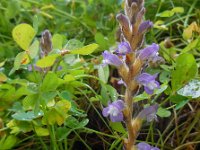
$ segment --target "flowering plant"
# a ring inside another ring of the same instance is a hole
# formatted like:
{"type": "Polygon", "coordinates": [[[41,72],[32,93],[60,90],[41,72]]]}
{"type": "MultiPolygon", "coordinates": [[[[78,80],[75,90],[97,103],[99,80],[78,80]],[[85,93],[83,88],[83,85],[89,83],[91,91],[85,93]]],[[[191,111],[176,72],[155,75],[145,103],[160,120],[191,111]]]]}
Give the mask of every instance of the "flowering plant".
{"type": "Polygon", "coordinates": [[[143,150],[152,150],[159,149],[151,146],[145,143],[140,143],[136,146],[135,146],[137,135],[141,127],[142,120],[146,120],[149,122],[157,119],[156,114],[158,107],[158,103],[143,109],[138,115],[134,114],[133,107],[133,98],[137,93],[139,89],[143,86],[146,93],[152,95],[155,89],[159,89],[160,85],[158,81],[156,81],[158,74],[153,75],[149,74],[144,71],[146,66],[148,66],[149,62],[155,62],[161,58],[158,55],[159,45],[155,43],[152,44],[143,48],[144,37],[146,32],[154,25],[151,21],[143,21],[143,17],[145,13],[144,2],[143,0],[125,0],[125,14],[118,14],[116,17],[120,24],[121,30],[120,42],[117,48],[114,53],[107,51],[103,51],[103,66],[108,65],[115,66],[118,70],[119,74],[122,79],[117,83],[124,84],[126,88],[124,100],[117,100],[113,102],[108,104],[108,106],[103,109],[103,116],[106,117],[110,116],[110,120],[113,122],[117,122],[124,121],[128,132],[128,138],[124,140],[124,146],[126,150],[131,150],[136,149],[143,150]]]}

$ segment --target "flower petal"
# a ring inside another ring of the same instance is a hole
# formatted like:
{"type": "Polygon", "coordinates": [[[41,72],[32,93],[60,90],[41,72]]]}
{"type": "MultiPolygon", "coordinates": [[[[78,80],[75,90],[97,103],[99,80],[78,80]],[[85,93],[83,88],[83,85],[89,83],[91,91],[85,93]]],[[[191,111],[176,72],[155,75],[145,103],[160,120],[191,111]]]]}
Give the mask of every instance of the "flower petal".
{"type": "Polygon", "coordinates": [[[155,82],[156,86],[157,84],[157,88],[160,88],[160,83],[156,81],[155,82]]]}
{"type": "Polygon", "coordinates": [[[144,142],[142,142],[138,144],[137,145],[138,150],[151,150],[151,146],[148,144],[144,142]]]}
{"type": "Polygon", "coordinates": [[[119,122],[123,121],[123,113],[121,112],[116,116],[110,115],[110,118],[112,122],[119,122]]]}
{"type": "Polygon", "coordinates": [[[139,58],[142,60],[146,60],[154,57],[157,56],[157,53],[159,49],[159,45],[154,43],[153,44],[139,51],[139,58]]]}
{"type": "Polygon", "coordinates": [[[149,150],[160,150],[160,149],[156,147],[153,147],[149,150]]]}
{"type": "Polygon", "coordinates": [[[118,56],[107,51],[104,51],[102,54],[104,58],[103,60],[103,64],[107,64],[116,66],[117,67],[122,65],[123,63],[119,58],[118,56]]]}
{"type": "Polygon", "coordinates": [[[127,86],[125,82],[121,79],[117,82],[119,85],[124,85],[126,87],[127,86]]]}
{"type": "Polygon", "coordinates": [[[146,85],[144,88],[144,89],[146,93],[150,95],[153,94],[154,90],[149,89],[146,85]]]}
{"type": "Polygon", "coordinates": [[[153,27],[153,23],[151,21],[147,20],[148,21],[145,21],[140,24],[138,32],[141,33],[145,32],[149,29],[153,27]]]}
{"type": "Polygon", "coordinates": [[[104,108],[103,109],[102,113],[104,117],[108,117],[109,113],[108,114],[109,110],[109,106],[104,108]]]}
{"type": "Polygon", "coordinates": [[[131,48],[128,42],[122,42],[118,45],[118,49],[115,51],[118,55],[125,55],[131,52],[131,48]]]}
{"type": "Polygon", "coordinates": [[[116,107],[117,107],[118,110],[121,111],[124,109],[124,101],[122,100],[119,100],[115,101],[111,104],[116,107]]]}
{"type": "Polygon", "coordinates": [[[137,81],[141,84],[146,85],[147,83],[152,81],[156,79],[154,78],[156,78],[158,74],[152,75],[147,73],[143,73],[141,74],[137,77],[137,81]]]}
{"type": "Polygon", "coordinates": [[[157,117],[156,115],[158,108],[158,104],[154,104],[156,105],[153,105],[143,109],[138,115],[137,117],[143,119],[145,119],[149,122],[155,119],[156,121],[157,117]]]}

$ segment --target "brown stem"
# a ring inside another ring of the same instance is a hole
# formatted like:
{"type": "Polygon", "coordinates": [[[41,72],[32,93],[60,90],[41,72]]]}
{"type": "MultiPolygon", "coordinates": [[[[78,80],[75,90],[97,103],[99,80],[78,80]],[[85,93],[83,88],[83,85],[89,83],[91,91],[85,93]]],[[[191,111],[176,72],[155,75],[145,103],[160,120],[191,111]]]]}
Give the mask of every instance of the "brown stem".
{"type": "Polygon", "coordinates": [[[125,123],[127,128],[128,134],[128,139],[125,144],[126,150],[131,150],[134,145],[136,137],[135,136],[133,131],[134,131],[132,124],[132,116],[133,108],[132,95],[132,91],[127,88],[125,94],[125,103],[126,107],[124,111],[125,123]]]}

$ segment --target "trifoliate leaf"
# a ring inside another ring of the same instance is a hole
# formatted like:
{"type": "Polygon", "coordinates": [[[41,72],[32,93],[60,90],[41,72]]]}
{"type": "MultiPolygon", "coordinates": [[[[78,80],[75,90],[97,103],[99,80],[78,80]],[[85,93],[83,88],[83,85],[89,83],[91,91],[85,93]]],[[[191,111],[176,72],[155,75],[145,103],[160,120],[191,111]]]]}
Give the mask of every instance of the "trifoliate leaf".
{"type": "Polygon", "coordinates": [[[19,24],[21,25],[17,25],[14,29],[13,28],[12,35],[17,44],[24,50],[28,50],[29,47],[36,33],[32,26],[31,26],[28,24],[19,24]]]}

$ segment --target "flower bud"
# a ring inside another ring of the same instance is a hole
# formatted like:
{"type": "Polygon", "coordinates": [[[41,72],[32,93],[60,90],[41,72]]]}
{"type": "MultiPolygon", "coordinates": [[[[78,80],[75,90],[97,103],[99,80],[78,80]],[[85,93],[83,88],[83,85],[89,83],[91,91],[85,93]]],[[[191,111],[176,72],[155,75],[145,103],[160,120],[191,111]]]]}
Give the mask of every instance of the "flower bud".
{"type": "Polygon", "coordinates": [[[148,20],[149,21],[145,21],[141,23],[139,27],[138,32],[142,34],[143,33],[147,31],[151,28],[153,27],[153,23],[152,22],[148,20]]]}
{"type": "Polygon", "coordinates": [[[42,35],[40,40],[40,44],[42,51],[42,52],[46,57],[48,54],[52,49],[51,32],[50,34],[49,30],[44,30],[46,31],[42,32],[42,35]]]}
{"type": "Polygon", "coordinates": [[[103,55],[104,59],[103,57],[103,65],[108,65],[106,64],[112,65],[118,67],[122,65],[123,65],[122,59],[121,61],[120,58],[118,56],[107,51],[104,51],[102,55],[103,55]]]}

